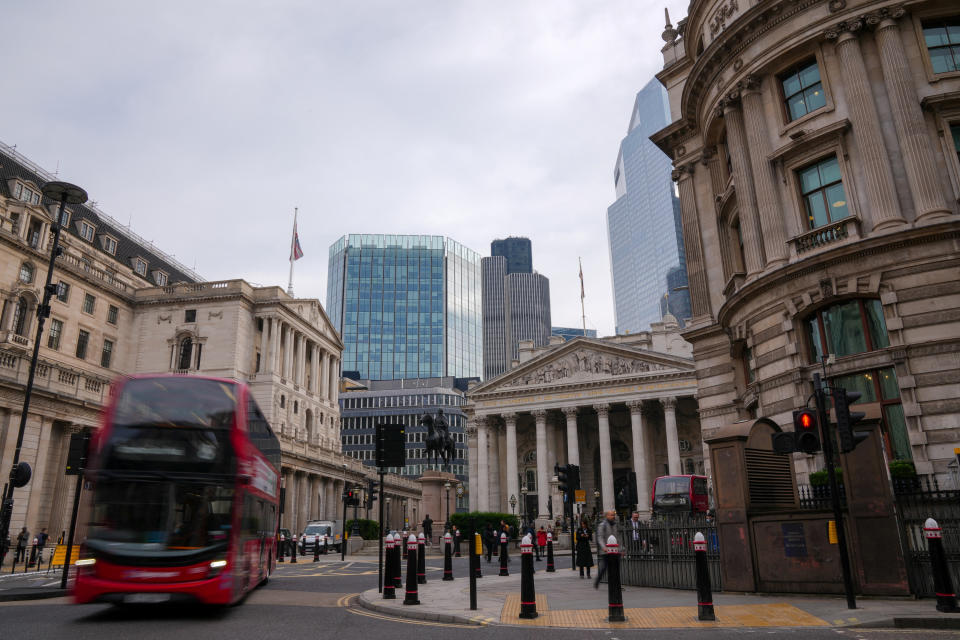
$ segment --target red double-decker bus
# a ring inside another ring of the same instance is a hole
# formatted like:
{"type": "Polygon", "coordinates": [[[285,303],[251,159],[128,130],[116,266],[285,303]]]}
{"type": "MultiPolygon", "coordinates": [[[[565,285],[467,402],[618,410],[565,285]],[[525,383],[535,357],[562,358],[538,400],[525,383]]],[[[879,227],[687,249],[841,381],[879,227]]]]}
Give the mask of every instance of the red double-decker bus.
{"type": "Polygon", "coordinates": [[[99,602],[128,603],[193,602],[216,604],[234,603],[259,584],[268,579],[274,567],[276,536],[279,515],[280,443],[245,385],[232,380],[184,376],[146,376],[129,378],[117,384],[104,415],[104,422],[91,444],[91,460],[86,473],[93,490],[88,492],[88,529],[77,564],[74,598],[77,603],[99,602]]]}

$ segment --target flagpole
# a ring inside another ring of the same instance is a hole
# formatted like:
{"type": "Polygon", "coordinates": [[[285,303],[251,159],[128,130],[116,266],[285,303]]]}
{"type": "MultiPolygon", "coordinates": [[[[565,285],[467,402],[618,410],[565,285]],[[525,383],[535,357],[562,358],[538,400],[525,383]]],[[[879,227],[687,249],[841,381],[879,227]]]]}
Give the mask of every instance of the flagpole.
{"type": "Polygon", "coordinates": [[[582,318],[583,336],[586,337],[587,335],[585,317],[585,309],[584,300],[585,296],[583,275],[582,268],[582,258],[578,257],[579,265],[579,274],[581,285],[581,300],[582,318]]]}
{"type": "Polygon", "coordinates": [[[293,283],[294,257],[296,238],[297,206],[295,208],[295,216],[289,256],[290,265],[289,272],[289,279],[287,293],[293,297],[293,283]]]}

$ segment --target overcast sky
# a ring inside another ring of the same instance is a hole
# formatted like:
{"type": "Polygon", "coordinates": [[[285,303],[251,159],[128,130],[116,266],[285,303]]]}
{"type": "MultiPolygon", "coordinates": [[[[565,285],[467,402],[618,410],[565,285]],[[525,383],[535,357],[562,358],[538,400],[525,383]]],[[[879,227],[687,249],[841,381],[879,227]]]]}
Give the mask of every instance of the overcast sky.
{"type": "Polygon", "coordinates": [[[486,256],[492,239],[518,234],[532,239],[534,268],[550,278],[553,325],[581,325],[577,257],[583,256],[587,325],[605,336],[615,332],[605,211],[614,199],[613,170],[619,143],[626,132],[635,93],[662,67],[663,5],[669,6],[673,23],[685,15],[686,1],[614,0],[411,0],[212,2],[56,2],[15,0],[4,4],[5,91],[0,106],[0,139],[45,168],[85,188],[101,209],[208,279],[243,278],[256,284],[287,286],[293,209],[300,207],[299,230],[304,257],[295,263],[295,295],[325,300],[328,248],[346,233],[447,234],[486,256]]]}

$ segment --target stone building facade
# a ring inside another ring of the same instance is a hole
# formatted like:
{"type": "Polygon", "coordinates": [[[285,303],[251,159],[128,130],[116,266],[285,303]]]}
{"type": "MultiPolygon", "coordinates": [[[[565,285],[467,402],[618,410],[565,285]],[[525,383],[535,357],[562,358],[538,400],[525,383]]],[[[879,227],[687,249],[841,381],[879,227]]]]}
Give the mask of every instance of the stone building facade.
{"type": "Polygon", "coordinates": [[[469,388],[465,412],[468,416],[470,510],[514,512],[542,522],[562,515],[562,499],[557,490],[554,464],[580,465],[582,486],[588,497],[583,513],[591,513],[595,506],[612,509],[620,501],[632,471],[637,474],[638,509],[648,512],[652,479],[665,474],[705,473],[702,441],[697,413],[695,366],[690,354],[690,345],[681,339],[676,320],[668,315],[663,323],[654,323],[650,331],[601,339],[577,337],[567,341],[555,336],[547,347],[535,348],[529,340],[521,343],[520,364],[500,376],[469,388]]]}
{"type": "MultiPolygon", "coordinates": [[[[743,2],[732,0],[693,0],[687,17],[663,31],[665,68],[658,74],[670,96],[672,124],[651,137],[673,160],[679,190],[693,310],[684,337],[694,345],[701,419],[705,435],[729,423],[763,416],[787,427],[793,409],[806,405],[814,373],[823,371],[832,383],[863,393],[862,410],[882,424],[888,458],[912,459],[919,473],[945,477],[960,439],[960,208],[960,60],[957,56],[960,10],[954,1],[815,0],[743,2]]],[[[797,455],[797,475],[823,467],[818,456],[797,455]]]]}

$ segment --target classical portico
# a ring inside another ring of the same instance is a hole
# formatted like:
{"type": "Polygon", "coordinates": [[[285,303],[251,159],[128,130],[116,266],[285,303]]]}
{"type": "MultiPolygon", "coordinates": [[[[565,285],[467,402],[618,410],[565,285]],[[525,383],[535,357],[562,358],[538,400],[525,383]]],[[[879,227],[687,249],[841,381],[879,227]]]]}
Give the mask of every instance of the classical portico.
{"type": "Polygon", "coordinates": [[[706,472],[697,410],[695,371],[688,344],[681,340],[668,316],[668,323],[656,323],[651,332],[603,339],[579,338],[537,349],[521,344],[521,363],[508,372],[468,390],[469,437],[471,464],[471,510],[512,512],[542,521],[562,515],[562,498],[556,488],[554,465],[572,463],[581,467],[581,486],[588,496],[581,512],[590,513],[597,505],[594,492],[599,491],[599,508],[633,508],[649,511],[651,481],[661,475],[706,472]],[[636,474],[637,502],[633,504],[628,497],[631,472],[636,474]],[[517,507],[513,510],[511,497],[516,497],[517,507]]]}

